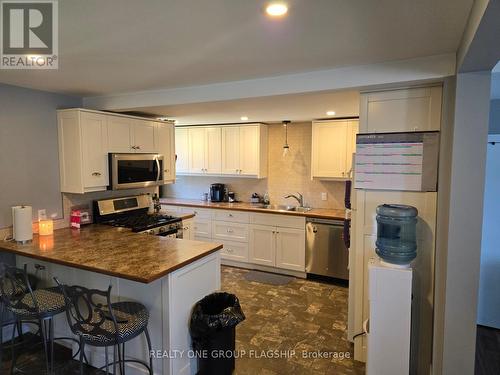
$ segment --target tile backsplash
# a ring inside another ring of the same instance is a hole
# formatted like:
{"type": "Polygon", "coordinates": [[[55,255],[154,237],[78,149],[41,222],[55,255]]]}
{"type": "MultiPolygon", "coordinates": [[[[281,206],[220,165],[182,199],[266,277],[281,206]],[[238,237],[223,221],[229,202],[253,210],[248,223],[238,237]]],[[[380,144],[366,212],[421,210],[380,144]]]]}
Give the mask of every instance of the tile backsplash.
{"type": "Polygon", "coordinates": [[[207,177],[179,176],[175,184],[165,185],[162,194],[166,197],[193,199],[201,199],[202,194],[208,191],[210,184],[218,182],[226,184],[230,190],[235,192],[238,200],[248,201],[252,193],[256,192],[262,195],[267,191],[273,204],[296,204],[293,199],[283,199],[285,195],[298,192],[303,193],[306,204],[316,208],[344,208],[344,192],[345,186],[344,182],[311,180],[311,152],[312,126],[311,122],[291,123],[288,128],[288,143],[290,147],[289,153],[283,158],[284,129],[281,124],[269,124],[269,162],[268,179],[258,179],[222,177],[207,177]],[[327,201],[321,200],[321,193],[327,193],[327,201]]]}

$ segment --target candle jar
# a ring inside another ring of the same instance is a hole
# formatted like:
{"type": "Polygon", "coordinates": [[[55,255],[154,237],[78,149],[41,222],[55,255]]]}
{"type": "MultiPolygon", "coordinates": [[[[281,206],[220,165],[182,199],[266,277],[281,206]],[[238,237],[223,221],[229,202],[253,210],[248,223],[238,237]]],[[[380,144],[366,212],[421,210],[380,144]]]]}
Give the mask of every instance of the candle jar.
{"type": "Polygon", "coordinates": [[[39,235],[44,236],[49,235],[53,235],[53,220],[47,219],[49,220],[40,220],[39,223],[39,235]]]}

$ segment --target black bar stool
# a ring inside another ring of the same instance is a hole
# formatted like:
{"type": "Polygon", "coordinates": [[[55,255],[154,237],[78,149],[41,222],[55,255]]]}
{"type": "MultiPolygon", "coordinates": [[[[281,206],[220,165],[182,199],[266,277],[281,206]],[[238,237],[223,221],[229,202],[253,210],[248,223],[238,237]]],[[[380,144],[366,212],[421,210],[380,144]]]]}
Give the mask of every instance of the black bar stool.
{"type": "Polygon", "coordinates": [[[123,302],[111,303],[111,286],[105,291],[76,286],[62,285],[56,278],[55,280],[62,290],[66,304],[66,314],[69,325],[73,333],[79,337],[80,343],[80,374],[83,375],[83,362],[87,360],[84,354],[84,346],[105,347],[105,365],[99,369],[106,369],[106,374],[109,374],[109,367],[113,364],[113,374],[116,374],[116,364],[118,364],[121,374],[125,375],[125,363],[132,362],[141,364],[148,370],[149,374],[153,375],[152,358],[149,354],[151,353],[151,341],[148,329],[149,313],[145,306],[136,302],[123,302]],[[144,332],[148,347],[149,363],[136,360],[125,359],[125,343],[137,337],[144,332]],[[113,346],[113,362],[109,363],[107,347],[113,346]],[[116,350],[118,354],[118,362],[116,358],[116,350]]]}
{"type": "MultiPolygon", "coordinates": [[[[11,328],[18,331],[18,337],[22,338],[23,333],[22,330],[22,324],[19,320],[16,325],[15,319],[6,310],[0,294],[0,367],[2,366],[3,360],[3,351],[5,347],[9,348],[11,344],[18,346],[23,344],[23,341],[16,343],[11,342],[9,346],[3,345],[3,328],[7,327],[10,325],[14,326],[11,328]]],[[[35,275],[28,274],[29,283],[34,291],[38,282],[38,278],[36,276],[39,270],[38,268],[35,275]]],[[[6,263],[0,262],[0,279],[4,272],[5,264],[6,263]]],[[[22,282],[24,278],[24,274],[22,269],[18,269],[18,276],[22,282]]]]}
{"type": "MultiPolygon", "coordinates": [[[[51,374],[54,370],[54,336],[53,317],[65,311],[66,307],[64,299],[59,287],[33,289],[30,283],[26,265],[21,269],[7,265],[3,265],[3,273],[0,278],[0,296],[5,310],[12,313],[14,317],[14,324],[22,334],[22,323],[35,323],[39,326],[45,357],[45,365],[47,374],[51,374]]],[[[13,373],[16,365],[15,345],[11,345],[12,353],[12,358],[11,373],[13,373]]],[[[16,330],[14,328],[11,343],[14,343],[16,330]]],[[[75,340],[72,338],[62,337],[56,339],[75,340]]]]}

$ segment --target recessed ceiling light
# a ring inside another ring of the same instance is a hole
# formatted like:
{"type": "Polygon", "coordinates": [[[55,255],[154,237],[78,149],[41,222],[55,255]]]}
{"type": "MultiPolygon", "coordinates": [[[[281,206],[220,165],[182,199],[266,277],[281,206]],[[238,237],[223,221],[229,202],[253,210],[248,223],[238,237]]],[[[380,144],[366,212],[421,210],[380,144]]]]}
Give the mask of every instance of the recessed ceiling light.
{"type": "Polygon", "coordinates": [[[328,111],[327,110],[326,115],[331,116],[333,116],[337,113],[334,111],[328,111]]]}
{"type": "Polygon", "coordinates": [[[240,120],[241,118],[241,121],[248,121],[249,118],[246,116],[241,116],[240,120]]]}
{"type": "Polygon", "coordinates": [[[286,14],[288,10],[288,8],[286,4],[282,2],[274,2],[269,4],[266,8],[266,10],[267,14],[273,17],[278,17],[282,16],[286,14]]]}

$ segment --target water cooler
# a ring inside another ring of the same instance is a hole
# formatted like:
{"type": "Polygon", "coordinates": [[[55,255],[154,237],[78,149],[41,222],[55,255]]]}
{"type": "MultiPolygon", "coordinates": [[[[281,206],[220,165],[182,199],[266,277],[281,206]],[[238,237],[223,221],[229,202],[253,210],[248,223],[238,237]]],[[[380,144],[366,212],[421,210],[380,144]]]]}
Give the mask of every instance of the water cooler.
{"type": "Polygon", "coordinates": [[[417,211],[414,207],[398,205],[382,205],[377,207],[377,231],[376,252],[379,257],[371,260],[368,265],[369,309],[369,319],[366,326],[368,345],[366,371],[366,375],[402,375],[409,374],[410,368],[410,351],[411,331],[412,285],[413,271],[410,264],[417,254],[416,235],[417,211]]]}

